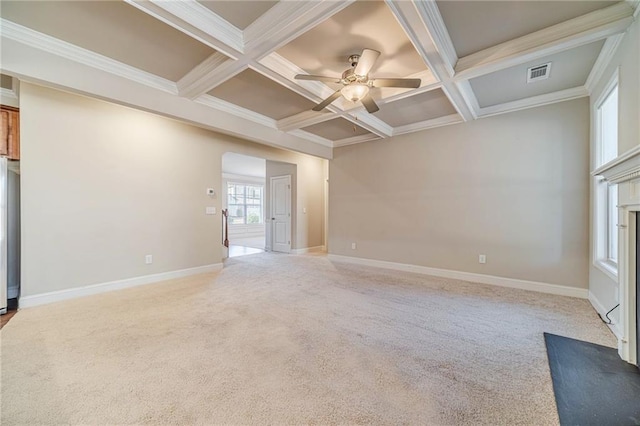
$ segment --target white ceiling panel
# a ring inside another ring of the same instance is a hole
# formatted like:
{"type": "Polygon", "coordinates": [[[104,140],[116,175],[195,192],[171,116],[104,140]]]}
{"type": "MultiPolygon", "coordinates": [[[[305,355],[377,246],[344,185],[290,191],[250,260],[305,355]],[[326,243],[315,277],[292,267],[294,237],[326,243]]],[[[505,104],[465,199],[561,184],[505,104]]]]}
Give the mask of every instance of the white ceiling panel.
{"type": "Polygon", "coordinates": [[[210,0],[199,0],[197,1],[218,15],[236,27],[243,30],[275,5],[278,1],[268,1],[236,0],[232,1],[210,0]]]}
{"type": "Polygon", "coordinates": [[[277,120],[305,111],[312,109],[316,104],[268,78],[252,70],[248,69],[210,91],[210,95],[258,113],[277,120]]]}
{"type": "Polygon", "coordinates": [[[376,113],[376,117],[384,121],[388,124],[394,127],[402,126],[416,122],[420,122],[457,113],[455,109],[445,94],[441,89],[437,89],[414,96],[409,97],[380,106],[380,111],[376,113]]]}
{"type": "Polygon", "coordinates": [[[485,107],[512,101],[550,93],[570,88],[578,87],[584,85],[603,45],[603,40],[587,45],[496,72],[472,79],[470,83],[481,107],[485,107]],[[527,68],[551,62],[550,74],[548,79],[527,83],[527,68]]]}
{"type": "Polygon", "coordinates": [[[362,128],[343,118],[338,118],[303,128],[303,130],[326,139],[334,141],[348,138],[356,136],[368,135],[370,132],[362,128]]]}
{"type": "Polygon", "coordinates": [[[152,17],[121,1],[2,1],[0,12],[3,18],[7,19],[59,39],[172,81],[177,81],[193,68],[213,53],[213,49],[152,17]]]}
{"type": "Polygon", "coordinates": [[[618,1],[485,1],[457,1],[445,0],[436,2],[458,56],[463,57],[470,54],[565,21],[611,5],[618,1]]]}
{"type": "Polygon", "coordinates": [[[402,77],[426,70],[426,66],[416,51],[400,25],[384,2],[376,1],[364,1],[354,3],[278,50],[279,54],[310,74],[319,74],[331,76],[340,76],[350,65],[347,60],[350,55],[361,53],[364,48],[379,50],[381,54],[371,72],[373,77],[402,77]]]}

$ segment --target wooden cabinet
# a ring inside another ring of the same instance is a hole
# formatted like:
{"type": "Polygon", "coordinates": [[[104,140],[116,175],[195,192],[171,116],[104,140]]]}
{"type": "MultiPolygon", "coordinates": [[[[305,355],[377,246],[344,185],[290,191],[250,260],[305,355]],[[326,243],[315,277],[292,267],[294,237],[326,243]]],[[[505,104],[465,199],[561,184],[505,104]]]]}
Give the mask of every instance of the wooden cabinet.
{"type": "Polygon", "coordinates": [[[0,105],[1,123],[0,156],[5,156],[11,159],[18,160],[20,157],[20,137],[19,114],[19,110],[16,108],[0,105]]]}

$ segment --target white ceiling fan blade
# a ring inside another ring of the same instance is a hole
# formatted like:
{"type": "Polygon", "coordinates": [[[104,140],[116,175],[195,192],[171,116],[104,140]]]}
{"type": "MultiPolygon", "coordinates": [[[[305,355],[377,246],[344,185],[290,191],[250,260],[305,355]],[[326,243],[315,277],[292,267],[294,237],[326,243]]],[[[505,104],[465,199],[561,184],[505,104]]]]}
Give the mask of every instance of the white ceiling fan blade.
{"type": "Polygon", "coordinates": [[[379,56],[380,56],[380,52],[375,50],[369,49],[364,49],[359,59],[354,71],[355,74],[361,76],[365,76],[369,73],[376,61],[379,56]]]}
{"type": "Polygon", "coordinates": [[[319,76],[317,75],[298,74],[293,78],[300,80],[306,80],[321,81],[335,83],[340,83],[340,78],[338,77],[319,76]]]}
{"type": "Polygon", "coordinates": [[[340,90],[339,90],[335,92],[330,96],[317,105],[311,110],[315,111],[320,111],[337,99],[337,98],[341,96],[341,94],[340,90]]]}
{"type": "Polygon", "coordinates": [[[378,111],[379,109],[378,105],[375,102],[371,96],[371,95],[368,94],[363,98],[360,100],[368,112],[369,113],[374,113],[378,111]]]}
{"type": "Polygon", "coordinates": [[[395,78],[387,79],[384,78],[380,79],[376,79],[372,80],[373,87],[388,87],[411,88],[419,88],[421,83],[421,79],[399,79],[395,78]]]}

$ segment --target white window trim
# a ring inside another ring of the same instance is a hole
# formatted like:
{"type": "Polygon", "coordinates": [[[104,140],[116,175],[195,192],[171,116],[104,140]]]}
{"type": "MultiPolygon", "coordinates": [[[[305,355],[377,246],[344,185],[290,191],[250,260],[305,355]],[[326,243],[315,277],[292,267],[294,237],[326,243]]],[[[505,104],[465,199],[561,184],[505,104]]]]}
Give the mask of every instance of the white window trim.
{"type": "MultiPolygon", "coordinates": [[[[242,224],[228,224],[229,228],[238,228],[243,227],[248,229],[251,228],[264,228],[267,222],[265,215],[265,186],[263,181],[254,181],[239,179],[234,179],[232,180],[227,180],[225,183],[225,190],[226,204],[228,209],[228,188],[229,184],[235,185],[252,186],[259,186],[262,188],[261,195],[261,203],[262,217],[263,221],[261,223],[249,224],[246,223],[242,224]]],[[[245,220],[246,218],[246,209],[245,211],[245,220]]]]}
{"type": "MultiPolygon", "coordinates": [[[[609,253],[608,222],[608,190],[602,191],[609,188],[601,183],[602,178],[596,176],[594,179],[594,218],[593,222],[594,240],[592,258],[593,265],[607,275],[608,277],[617,282],[618,278],[618,264],[607,257],[609,253]],[[598,201],[601,199],[607,200],[604,204],[598,201]],[[601,225],[604,220],[604,226],[601,225]]],[[[610,95],[614,88],[618,87],[619,79],[619,70],[616,68],[610,79],[604,87],[601,93],[593,104],[592,115],[595,155],[595,168],[600,167],[603,163],[603,155],[604,151],[601,141],[601,115],[600,110],[604,102],[610,95]]],[[[619,228],[618,230],[618,246],[620,243],[619,228]]]]}

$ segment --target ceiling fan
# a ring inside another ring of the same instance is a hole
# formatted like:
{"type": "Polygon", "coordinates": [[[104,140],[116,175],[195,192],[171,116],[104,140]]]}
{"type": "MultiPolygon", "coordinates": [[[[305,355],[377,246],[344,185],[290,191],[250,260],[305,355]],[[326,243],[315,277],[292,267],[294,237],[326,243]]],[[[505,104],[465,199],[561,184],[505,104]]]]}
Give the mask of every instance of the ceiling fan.
{"type": "Polygon", "coordinates": [[[378,51],[364,48],[361,55],[356,54],[349,56],[348,60],[352,67],[344,71],[341,77],[331,77],[314,75],[300,74],[296,75],[294,79],[303,80],[311,80],[342,84],[344,87],[334,93],[313,108],[314,111],[320,111],[330,104],[342,95],[347,99],[353,102],[360,101],[369,113],[374,113],[380,109],[369,93],[370,88],[389,87],[412,88],[418,88],[421,83],[421,79],[409,79],[393,78],[371,79],[368,75],[380,54],[378,51]]]}

